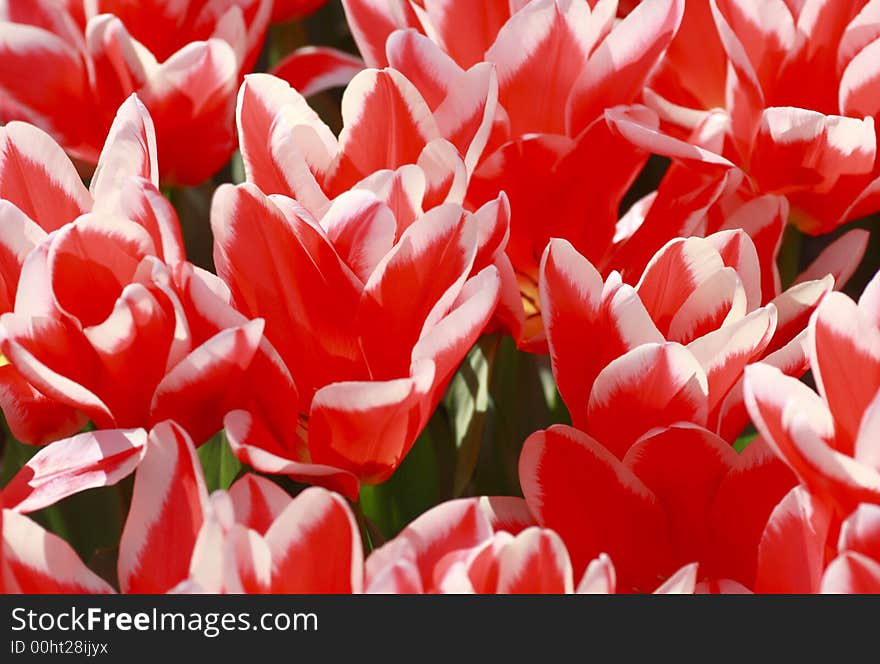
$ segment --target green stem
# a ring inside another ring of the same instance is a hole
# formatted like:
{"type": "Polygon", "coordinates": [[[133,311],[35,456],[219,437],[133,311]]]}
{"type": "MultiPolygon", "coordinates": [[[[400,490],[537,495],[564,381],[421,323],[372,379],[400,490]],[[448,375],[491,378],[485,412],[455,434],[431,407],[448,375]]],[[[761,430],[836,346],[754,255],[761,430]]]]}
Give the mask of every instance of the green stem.
{"type": "Polygon", "coordinates": [[[783,241],[778,260],[782,287],[783,290],[787,289],[794,281],[800,273],[800,264],[803,242],[803,234],[794,226],[789,224],[786,228],[783,238],[783,241]]]}

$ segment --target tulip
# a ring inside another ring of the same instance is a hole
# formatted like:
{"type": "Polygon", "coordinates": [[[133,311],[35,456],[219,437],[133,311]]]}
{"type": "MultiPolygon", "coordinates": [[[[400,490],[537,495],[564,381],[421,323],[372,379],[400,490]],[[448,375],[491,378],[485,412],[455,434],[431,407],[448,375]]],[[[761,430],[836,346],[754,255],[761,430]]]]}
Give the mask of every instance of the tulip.
{"type": "Polygon", "coordinates": [[[59,3],[48,0],[0,3],[0,89],[4,94],[0,106],[0,122],[23,120],[38,125],[52,135],[70,155],[87,164],[95,164],[117,108],[131,93],[137,93],[155,119],[163,182],[196,185],[213,174],[227,161],[234,147],[233,120],[235,91],[242,75],[251,69],[261,47],[272,9],[272,0],[224,0],[220,2],[129,2],[125,0],[98,0],[92,3],[59,3]]]}
{"type": "Polygon", "coordinates": [[[746,369],[745,403],[755,424],[780,456],[798,476],[805,488],[834,514],[838,522],[863,502],[880,503],[880,473],[877,468],[876,418],[880,375],[880,320],[877,315],[880,280],[876,276],[866,289],[858,303],[839,293],[829,295],[810,317],[808,332],[809,364],[819,390],[818,395],[805,385],[779,374],[778,370],[760,363],[746,369]]]}
{"type": "Polygon", "coordinates": [[[250,473],[243,476],[226,491],[217,491],[209,496],[193,443],[182,429],[169,421],[155,427],[136,475],[131,508],[121,537],[118,570],[120,590],[127,593],[199,592],[345,593],[360,592],[363,572],[363,559],[359,530],[348,504],[339,496],[317,487],[306,490],[293,499],[272,482],[250,473]]]}
{"type": "Polygon", "coordinates": [[[169,421],[158,424],[147,434],[145,430],[89,432],[43,449],[2,492],[0,566],[0,588],[9,593],[112,593],[114,589],[85,567],[66,541],[44,531],[24,515],[86,489],[114,484],[137,468],[131,504],[120,542],[117,574],[121,592],[147,594],[172,592],[335,593],[361,592],[363,572],[363,557],[358,527],[347,503],[341,497],[314,486],[293,498],[267,479],[246,473],[227,490],[208,495],[202,470],[191,439],[177,424],[169,421]],[[324,554],[335,551],[332,561],[324,554]]]}
{"type": "Polygon", "coordinates": [[[727,442],[703,428],[683,423],[653,430],[634,442],[621,460],[598,441],[572,427],[557,425],[531,435],[525,442],[519,464],[520,480],[527,504],[539,524],[558,533],[568,549],[576,576],[590,572],[588,564],[601,553],[607,553],[615,563],[617,588],[624,592],[645,592],[667,580],[678,568],[696,561],[707,584],[727,580],[749,588],[754,582],[758,541],[772,509],[796,480],[762,443],[754,442],[739,456],[727,442]]]}
{"type": "Polygon", "coordinates": [[[291,427],[279,414],[280,408],[231,414],[225,426],[239,457],[259,470],[322,483],[354,497],[360,482],[383,482],[398,466],[422,430],[456,368],[492,316],[500,297],[515,300],[515,293],[500,294],[499,275],[512,272],[505,254],[509,209],[503,195],[472,213],[461,208],[469,167],[485,145],[494,111],[494,76],[489,66],[476,66],[438,91],[431,104],[397,70],[365,70],[354,78],[343,99],[343,130],[338,140],[297,93],[282,80],[266,75],[248,76],[239,95],[238,120],[247,184],[219,188],[212,206],[215,263],[240,312],[267,320],[266,336],[279,351],[297,386],[288,401],[300,425],[291,427]]]}
{"type": "Polygon", "coordinates": [[[707,237],[672,240],[653,257],[634,287],[624,283],[616,272],[604,280],[592,265],[563,239],[550,242],[541,265],[540,297],[554,375],[561,395],[568,406],[574,426],[595,437],[621,459],[635,440],[653,428],[683,421],[707,427],[732,442],[748,423],[742,403],[742,372],[748,363],[762,358],[796,377],[807,371],[803,332],[808,316],[833,285],[831,276],[798,284],[763,306],[761,267],[754,244],[742,230],[720,232],[707,237]],[[595,340],[590,347],[582,344],[585,337],[595,340]]]}
{"type": "Polygon", "coordinates": [[[688,3],[680,30],[645,95],[646,102],[658,111],[669,127],[687,135],[714,109],[724,108],[726,119],[724,155],[750,174],[745,187],[761,193],[783,193],[791,203],[791,221],[806,233],[825,234],[843,223],[880,210],[880,167],[874,123],[880,118],[880,95],[876,94],[877,67],[876,12],[871,1],[788,3],[778,0],[701,0],[688,3]]]}
{"type": "MultiPolygon", "coordinates": [[[[472,3],[461,0],[425,3],[415,0],[378,3],[371,0],[346,0],[344,4],[353,35],[368,66],[390,65],[404,73],[425,96],[455,73],[488,61],[498,73],[499,105],[489,141],[468,186],[466,204],[475,209],[504,191],[511,200],[511,229],[507,252],[516,274],[506,288],[520,290],[515,324],[506,326],[522,348],[546,353],[537,294],[538,261],[550,237],[565,238],[593,261],[600,261],[613,241],[620,203],[650,154],[646,149],[632,144],[606,116],[611,110],[626,115],[628,105],[638,101],[641,89],[675,34],[685,5],[677,0],[664,0],[640,5],[622,21],[615,23],[616,1],[534,0],[527,2],[495,2],[475,20],[472,3]]],[[[635,112],[649,125],[645,109],[635,112]]],[[[674,154],[683,147],[666,145],[674,154]]]]}
{"type": "Polygon", "coordinates": [[[258,316],[266,322],[265,336],[278,350],[296,385],[284,405],[232,412],[226,419],[227,434],[240,459],[263,472],[287,474],[294,478],[322,482],[354,498],[360,482],[383,482],[398,466],[429,419],[455,369],[486,326],[498,302],[500,285],[497,270],[491,263],[495,244],[504,237],[503,201],[471,215],[455,204],[439,205],[409,222],[370,190],[353,190],[339,195],[323,216],[317,219],[295,201],[280,195],[267,196],[252,184],[219,188],[212,210],[217,272],[229,286],[235,306],[245,317],[258,316]],[[290,426],[289,417],[298,418],[299,425],[290,426]]]}
{"type": "MultiPolygon", "coordinates": [[[[588,567],[575,588],[572,564],[562,539],[554,530],[538,527],[522,499],[507,497],[483,497],[454,500],[438,505],[416,519],[395,538],[372,553],[366,563],[367,593],[436,594],[530,594],[615,593],[617,588],[615,569],[608,556],[602,553],[588,567]]],[[[693,593],[696,587],[696,565],[686,565],[658,589],[657,593],[693,593]]]]}
{"type": "Polygon", "coordinates": [[[0,211],[5,221],[0,236],[7,258],[0,269],[5,287],[0,330],[0,347],[7,363],[0,370],[0,402],[14,435],[25,442],[39,444],[69,436],[91,419],[99,429],[147,427],[172,416],[201,442],[220,429],[224,412],[248,403],[253,393],[274,390],[276,382],[290,383],[274,351],[262,337],[262,321],[249,321],[232,310],[225,287],[214,276],[185,262],[178,221],[171,205],[158,193],[156,146],[150,115],[134,96],[119,110],[88,192],[59,147],[39,129],[17,122],[2,129],[3,150],[0,155],[0,211]],[[246,377],[261,374],[256,387],[245,387],[246,377]],[[230,392],[225,381],[244,381],[230,392]],[[204,411],[209,403],[223,412],[204,411]]]}

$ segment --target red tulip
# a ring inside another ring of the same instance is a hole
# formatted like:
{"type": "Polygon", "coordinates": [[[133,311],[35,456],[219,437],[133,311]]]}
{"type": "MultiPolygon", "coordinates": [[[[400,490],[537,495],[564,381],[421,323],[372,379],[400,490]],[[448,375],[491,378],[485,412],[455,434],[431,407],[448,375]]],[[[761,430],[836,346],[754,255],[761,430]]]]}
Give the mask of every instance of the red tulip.
{"type": "Polygon", "coordinates": [[[491,244],[503,237],[504,218],[496,205],[474,214],[464,213],[459,205],[444,204],[407,222],[369,190],[353,190],[340,195],[318,220],[292,200],[280,195],[266,196],[252,184],[218,189],[212,211],[217,271],[229,285],[235,305],[245,316],[259,316],[266,321],[266,337],[278,350],[297,385],[281,406],[284,395],[274,394],[275,402],[255,411],[232,413],[226,420],[227,433],[240,458],[261,471],[324,482],[354,497],[359,482],[381,482],[394,471],[427,421],[452,374],[484,328],[499,301],[499,277],[491,262],[491,244]],[[299,416],[299,432],[286,415],[299,416]]]}
{"type": "MultiPolygon", "coordinates": [[[[434,507],[414,521],[395,538],[372,553],[366,561],[367,593],[514,594],[615,593],[617,589],[615,569],[607,555],[602,554],[590,564],[576,588],[572,565],[564,543],[555,531],[536,526],[526,504],[519,498],[484,497],[450,501],[434,507]]],[[[696,565],[692,564],[682,568],[655,592],[661,593],[693,593],[696,587],[696,565]]]]}
{"type": "Polygon", "coordinates": [[[573,593],[572,570],[567,551],[558,536],[551,531],[535,527],[529,512],[520,498],[474,498],[451,501],[437,506],[418,518],[391,541],[373,552],[367,560],[367,593],[469,593],[492,594],[530,593],[573,593]]]}
{"type": "Polygon", "coordinates": [[[194,444],[183,429],[172,422],[163,422],[150,431],[88,433],[49,447],[38,454],[3,491],[2,500],[10,509],[0,509],[0,589],[8,593],[44,593],[113,592],[112,588],[86,568],[66,542],[46,532],[20,513],[37,510],[84,489],[113,484],[138,466],[130,509],[120,543],[118,569],[120,591],[130,593],[194,592],[350,593],[362,590],[363,557],[358,526],[345,500],[321,488],[309,488],[293,499],[271,481],[247,473],[228,490],[208,495],[194,444]],[[330,549],[336,553],[329,559],[326,554],[330,549]]]}
{"type": "Polygon", "coordinates": [[[162,181],[195,185],[210,176],[229,158],[234,146],[233,125],[234,97],[241,75],[251,69],[263,40],[272,7],[272,0],[220,0],[216,2],[129,2],[125,0],[100,0],[80,6],[43,0],[0,3],[0,89],[4,92],[0,105],[0,121],[27,120],[47,130],[71,155],[91,165],[97,162],[101,146],[117,108],[131,93],[138,93],[155,120],[162,181]]]}
{"type": "Polygon", "coordinates": [[[880,298],[880,279],[875,277],[857,304],[844,295],[835,293],[828,296],[811,316],[808,332],[809,364],[819,390],[819,396],[805,385],[782,375],[773,367],[757,364],[747,369],[745,387],[746,405],[755,424],[782,459],[792,468],[806,488],[834,514],[838,522],[863,502],[880,503],[880,469],[878,465],[877,406],[880,389],[880,298]]]}
{"type": "Polygon", "coordinates": [[[195,449],[185,432],[172,423],[161,423],[151,432],[146,454],[136,473],[131,509],[121,538],[118,568],[121,591],[132,593],[197,592],[348,593],[361,591],[363,560],[359,530],[348,505],[342,498],[321,488],[308,488],[293,499],[273,483],[256,475],[244,475],[227,492],[218,491],[208,497],[195,449]]]}
{"type": "Polygon", "coordinates": [[[880,94],[876,93],[877,68],[876,13],[868,0],[841,3],[828,0],[792,4],[781,0],[700,0],[688,3],[681,27],[645,97],[669,125],[686,134],[699,125],[712,109],[724,108],[727,116],[723,154],[750,174],[746,186],[760,193],[783,193],[792,204],[791,220],[804,232],[816,234],[828,232],[846,221],[880,210],[880,161],[876,160],[877,144],[874,122],[880,117],[880,94]]]}
{"type": "Polygon", "coordinates": [[[453,98],[453,87],[434,112],[409,81],[392,69],[363,71],[350,85],[343,101],[344,129],[338,141],[299,95],[278,79],[263,75],[248,76],[239,96],[239,128],[248,184],[218,189],[211,213],[218,273],[229,284],[236,307],[245,315],[265,318],[267,338],[275,345],[294,379],[298,394],[289,395],[300,423],[299,432],[281,416],[282,407],[232,414],[226,428],[241,458],[260,470],[325,483],[353,497],[359,482],[381,482],[395,470],[426,423],[451,376],[492,315],[499,298],[499,274],[511,273],[504,251],[509,211],[503,195],[473,213],[463,211],[460,203],[466,184],[469,155],[485,142],[493,109],[491,68],[476,67],[462,76],[463,96],[453,98]],[[458,148],[441,136],[441,126],[458,148]]]}
{"type": "Polygon", "coordinates": [[[809,365],[820,394],[761,362],[747,368],[745,376],[745,403],[755,424],[779,458],[793,470],[801,483],[775,508],[762,538],[759,557],[757,590],[764,592],[876,592],[880,578],[877,573],[880,550],[874,532],[877,507],[880,503],[880,469],[877,440],[877,406],[880,389],[880,279],[874,277],[857,304],[839,292],[828,295],[810,317],[808,332],[809,365]]]}
{"type": "Polygon", "coordinates": [[[622,460],[590,436],[561,424],[533,434],[525,443],[520,461],[520,479],[527,504],[540,525],[558,532],[571,555],[575,576],[592,573],[587,564],[601,553],[609,554],[617,571],[618,588],[625,592],[647,591],[667,580],[678,567],[699,561],[702,576],[708,580],[731,579],[748,587],[753,583],[759,537],[772,509],[795,480],[760,442],[753,442],[740,457],[726,442],[707,430],[686,423],[653,430],[634,442],[622,460]]]}
{"type": "MultiPolygon", "coordinates": [[[[511,231],[507,251],[516,274],[507,288],[521,291],[515,324],[507,326],[522,348],[545,351],[537,293],[538,261],[550,237],[565,238],[593,261],[601,261],[613,243],[620,202],[650,154],[641,147],[634,146],[606,116],[613,110],[618,115],[636,114],[643,123],[657,122],[652,111],[612,107],[635,103],[645,82],[675,34],[685,5],[680,0],[665,0],[644,4],[615,24],[616,2],[575,0],[494,1],[475,17],[472,4],[463,0],[424,3],[414,0],[379,3],[369,0],[346,0],[344,4],[352,31],[368,65],[379,66],[387,63],[403,72],[425,95],[453,72],[484,61],[493,64],[498,72],[499,106],[492,135],[468,187],[467,204],[475,208],[505,192],[511,198],[511,231]]],[[[665,147],[675,153],[684,147],[673,143],[665,147]]]]}
{"type": "Polygon", "coordinates": [[[635,287],[623,283],[615,272],[604,281],[592,265],[563,240],[551,240],[541,265],[540,297],[554,374],[575,426],[595,437],[621,459],[635,440],[653,428],[683,421],[706,426],[732,442],[748,423],[742,405],[741,373],[748,363],[762,357],[794,376],[807,371],[802,332],[808,315],[833,284],[831,277],[796,285],[763,307],[761,268],[753,242],[742,230],[719,232],[709,237],[672,240],[653,257],[635,287]],[[581,343],[585,337],[595,340],[590,347],[581,343]]]}
{"type": "Polygon", "coordinates": [[[0,320],[0,344],[7,363],[0,370],[0,401],[14,435],[27,443],[44,443],[76,432],[89,418],[100,428],[146,427],[172,416],[201,442],[220,429],[223,413],[246,404],[258,393],[276,391],[278,383],[291,383],[273,350],[262,337],[262,322],[246,320],[229,306],[227,290],[217,278],[184,261],[178,221],[171,205],[158,193],[155,144],[150,117],[134,96],[120,109],[88,191],[84,188],[67,158],[43,132],[15,122],[3,129],[0,162],[0,212],[8,221],[0,231],[4,260],[0,266],[5,288],[4,314],[0,320]],[[254,387],[244,384],[260,373],[254,387]],[[232,391],[225,383],[231,380],[239,384],[232,391]]]}

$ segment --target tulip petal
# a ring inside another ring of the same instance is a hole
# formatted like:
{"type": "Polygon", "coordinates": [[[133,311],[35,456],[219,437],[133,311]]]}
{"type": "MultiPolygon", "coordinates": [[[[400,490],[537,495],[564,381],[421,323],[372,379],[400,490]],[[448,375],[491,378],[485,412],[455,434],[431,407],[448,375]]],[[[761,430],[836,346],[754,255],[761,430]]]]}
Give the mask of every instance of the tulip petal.
{"type": "Polygon", "coordinates": [[[159,183],[155,131],[152,119],[146,108],[136,95],[132,95],[120,107],[111,126],[95,172],[91,180],[90,191],[96,201],[96,205],[113,205],[113,200],[120,195],[122,182],[131,175],[145,178],[157,187],[159,183]]]}
{"type": "Polygon", "coordinates": [[[320,593],[360,593],[363,586],[363,557],[359,530],[348,504],[339,496],[317,487],[307,489],[294,498],[266,532],[265,538],[272,555],[272,592],[305,594],[320,593]]]}
{"type": "Polygon", "coordinates": [[[603,553],[589,563],[580,582],[576,590],[576,594],[615,594],[616,590],[616,573],[611,560],[607,555],[603,553]]]}
{"type": "Polygon", "coordinates": [[[321,225],[325,230],[336,251],[362,282],[366,283],[376,267],[393,246],[397,228],[396,222],[391,210],[374,195],[365,191],[350,191],[344,193],[335,199],[321,220],[321,225]]]}
{"type": "Polygon", "coordinates": [[[821,279],[830,274],[834,277],[835,290],[842,290],[849,280],[854,274],[866,252],[870,235],[868,231],[861,229],[854,229],[841,236],[826,247],[814,261],[797,278],[794,283],[798,284],[813,280],[821,279]]]}
{"type": "Polygon", "coordinates": [[[819,591],[824,562],[825,546],[829,531],[831,516],[826,507],[809,494],[803,487],[797,487],[787,494],[771,514],[759,546],[757,573],[755,591],[761,593],[814,593],[819,591]]]}
{"type": "Polygon", "coordinates": [[[570,427],[558,425],[531,435],[525,442],[519,463],[521,487],[530,509],[542,526],[553,529],[561,536],[571,555],[575,574],[580,575],[589,562],[604,551],[614,559],[621,590],[654,588],[656,575],[665,568],[668,549],[666,518],[656,497],[634,474],[608,451],[588,436],[570,427]],[[589,482],[579,481],[588,476],[589,482]]]}
{"type": "Polygon", "coordinates": [[[833,560],[827,567],[823,576],[819,592],[824,593],[843,594],[880,594],[880,563],[864,555],[857,553],[847,552],[833,560]]]}
{"type": "MultiPolygon", "coordinates": [[[[498,74],[501,103],[510,116],[512,135],[522,135],[532,132],[565,134],[565,107],[561,102],[567,98],[570,90],[595,44],[607,31],[614,16],[606,11],[604,16],[592,16],[584,2],[546,0],[529,4],[510,18],[497,33],[497,38],[485,55],[485,60],[495,64],[498,74]]],[[[588,124],[584,123],[571,133],[577,133],[588,124]]]]}
{"type": "Polygon", "coordinates": [[[709,517],[713,546],[711,564],[705,567],[711,575],[735,580],[750,588],[754,586],[759,542],[771,512],[787,493],[796,485],[797,481],[793,473],[759,436],[748,445],[737,458],[732,468],[720,482],[713,501],[709,517]]]}
{"type": "Polygon", "coordinates": [[[143,457],[148,433],[141,429],[128,430],[106,430],[83,433],[43,448],[12,478],[2,492],[2,501],[5,507],[21,513],[32,512],[54,504],[67,497],[86,490],[103,486],[112,486],[132,473],[143,457]]]}
{"type": "Polygon", "coordinates": [[[385,480],[401,462],[423,426],[422,404],[434,378],[434,368],[431,362],[416,367],[413,377],[386,381],[352,382],[339,382],[324,387],[316,392],[309,416],[309,446],[314,462],[350,471],[367,483],[377,483],[385,480]]]}
{"type": "Polygon", "coordinates": [[[265,194],[281,194],[293,196],[314,213],[329,205],[327,198],[319,185],[338,150],[336,138],[314,111],[310,108],[303,97],[282,80],[262,74],[252,74],[247,76],[239,91],[236,116],[241,151],[248,182],[255,183],[265,194]]]}
{"type": "MultiPolygon", "coordinates": [[[[574,131],[587,125],[606,108],[633,102],[641,91],[649,75],[671,42],[681,22],[685,7],[684,0],[664,0],[655,2],[642,3],[618,25],[608,35],[596,49],[574,83],[565,111],[567,128],[574,131]]],[[[604,20],[612,20],[614,16],[605,16],[604,20]]]]}
{"type": "Polygon", "coordinates": [[[682,422],[704,425],[708,414],[708,381],[705,373],[694,356],[679,344],[643,344],[611,362],[598,374],[592,388],[587,409],[588,432],[620,458],[644,434],[652,428],[682,422]]]}
{"type": "Polygon", "coordinates": [[[253,473],[247,473],[233,484],[229,489],[229,493],[234,509],[236,523],[241,524],[264,535],[270,526],[282,512],[290,501],[290,496],[274,482],[253,473]]]}
{"type": "Polygon", "coordinates": [[[250,466],[260,472],[271,474],[286,475],[297,481],[317,484],[339,492],[352,500],[356,500],[359,492],[359,482],[357,477],[348,471],[328,466],[304,462],[293,457],[293,452],[283,447],[263,423],[247,411],[238,410],[228,413],[224,420],[224,426],[231,447],[241,462],[250,466]]]}
{"type": "Polygon", "coordinates": [[[710,414],[716,409],[741,377],[746,365],[757,359],[770,342],[776,327],[776,307],[769,306],[757,310],[736,322],[723,326],[696,339],[689,344],[688,348],[703,368],[707,376],[709,397],[708,406],[710,414]]]}
{"type": "Polygon", "coordinates": [[[3,510],[0,525],[2,532],[0,563],[0,576],[5,586],[4,593],[43,594],[79,594],[112,593],[113,589],[103,580],[85,566],[69,544],[59,537],[46,531],[25,516],[9,510],[3,510]]]}
{"type": "Polygon", "coordinates": [[[500,552],[499,562],[497,594],[571,594],[573,590],[573,574],[570,560],[564,544],[558,535],[552,531],[535,527],[530,527],[519,534],[500,552]]]}
{"type": "Polygon", "coordinates": [[[239,327],[223,330],[195,349],[185,358],[166,373],[154,392],[150,409],[150,416],[153,421],[173,420],[181,426],[196,440],[204,441],[222,427],[222,417],[238,403],[238,390],[229,388],[242,382],[262,340],[263,320],[255,320],[239,327]]]}
{"type": "Polygon", "coordinates": [[[150,433],[146,453],[136,474],[130,510],[120,541],[118,569],[121,591],[128,593],[164,593],[188,577],[192,552],[208,508],[208,496],[199,460],[192,442],[184,431],[171,421],[158,424],[150,433]]]}
{"type": "MultiPolygon", "coordinates": [[[[381,168],[397,168],[405,164],[416,163],[422,150],[427,143],[441,135],[431,112],[418,90],[400,73],[391,69],[379,70],[366,70],[356,75],[347,88],[342,101],[343,129],[339,137],[339,145],[344,156],[343,167],[359,174],[355,181],[381,168]],[[369,118],[385,118],[380,125],[369,121],[369,118]]],[[[342,179],[335,187],[342,188],[350,175],[343,173],[336,175],[342,179]]]]}
{"type": "Polygon", "coordinates": [[[335,88],[345,87],[365,66],[361,59],[333,48],[313,46],[306,46],[293,51],[274,66],[271,74],[286,81],[305,98],[335,88]]]}
{"type": "Polygon", "coordinates": [[[73,220],[91,208],[92,201],[73,165],[60,147],[44,132],[36,127],[20,122],[11,122],[0,130],[0,197],[11,202],[48,233],[73,220]]]}
{"type": "MultiPolygon", "coordinates": [[[[874,398],[880,381],[880,331],[847,296],[839,293],[832,293],[823,299],[811,320],[810,351],[811,366],[820,393],[825,399],[850,446],[855,442],[863,415],[874,398]]],[[[852,454],[852,446],[841,450],[852,454]]]]}

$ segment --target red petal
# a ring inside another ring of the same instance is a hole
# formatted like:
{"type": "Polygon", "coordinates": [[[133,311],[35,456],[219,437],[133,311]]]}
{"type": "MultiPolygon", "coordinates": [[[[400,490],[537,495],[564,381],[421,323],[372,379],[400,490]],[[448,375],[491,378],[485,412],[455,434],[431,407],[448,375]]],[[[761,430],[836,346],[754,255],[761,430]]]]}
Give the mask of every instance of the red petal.
{"type": "Polygon", "coordinates": [[[2,530],[2,554],[0,558],[0,576],[6,593],[47,594],[112,593],[113,589],[102,579],[88,569],[69,545],[59,537],[46,531],[26,517],[9,510],[3,510],[0,526],[2,530]]]}
{"type": "Polygon", "coordinates": [[[826,507],[820,503],[802,487],[796,487],[789,492],[772,512],[760,542],[755,590],[759,593],[818,593],[825,561],[825,550],[831,516],[826,507]]]}
{"type": "Polygon", "coordinates": [[[188,576],[192,551],[203,522],[208,499],[200,463],[192,443],[184,431],[170,421],[156,426],[150,433],[146,453],[136,474],[130,510],[120,541],[118,572],[121,591],[128,593],[165,593],[188,576]]]}
{"type": "Polygon", "coordinates": [[[501,552],[498,563],[498,594],[571,594],[573,590],[573,577],[571,563],[564,544],[557,534],[550,530],[533,527],[525,530],[516,536],[501,552]]]}
{"type": "Polygon", "coordinates": [[[615,562],[621,589],[628,591],[639,588],[645,590],[656,586],[656,579],[667,570],[669,553],[666,517],[656,497],[632,472],[603,447],[584,434],[569,427],[559,425],[535,433],[526,440],[519,462],[520,480],[525,498],[540,524],[560,534],[571,555],[575,574],[579,576],[591,559],[606,551],[615,562]]]}
{"type": "Polygon", "coordinates": [[[691,561],[706,561],[711,554],[711,540],[710,509],[722,480],[733,467],[738,456],[730,445],[707,430],[696,427],[682,425],[667,428],[647,435],[630,448],[623,460],[624,464],[634,473],[657,498],[668,516],[675,565],[683,565],[691,561]]]}
{"type": "Polygon", "coordinates": [[[83,433],[54,443],[38,452],[10,481],[2,492],[2,501],[5,507],[23,513],[32,512],[54,504],[67,497],[86,490],[103,486],[112,486],[132,473],[144,456],[147,434],[143,429],[129,430],[107,430],[83,433]]]}
{"type": "Polygon", "coordinates": [[[363,557],[359,530],[350,508],[342,498],[323,489],[314,487],[305,490],[295,498],[268,529],[265,538],[272,555],[272,593],[303,594],[322,593],[360,593],[363,585],[363,557]]]}
{"type": "Polygon", "coordinates": [[[708,385],[706,375],[693,355],[679,344],[644,344],[613,361],[600,372],[593,385],[587,411],[588,432],[620,458],[640,437],[651,429],[680,422],[687,422],[701,426],[705,424],[708,412],[708,385]]]}
{"type": "Polygon", "coordinates": [[[229,490],[235,514],[235,521],[262,534],[266,532],[271,525],[287,506],[291,499],[289,495],[275,483],[261,476],[251,473],[247,473],[233,484],[229,490]]]}
{"type": "Polygon", "coordinates": [[[364,69],[364,62],[356,57],[342,51],[326,47],[306,46],[292,52],[275,65],[271,74],[286,81],[305,98],[338,87],[345,87],[357,73],[364,69]]]}
{"type": "Polygon", "coordinates": [[[35,127],[21,122],[12,122],[0,129],[0,197],[11,202],[48,232],[52,231],[73,220],[91,208],[92,201],[73,165],[60,147],[46,133],[35,127]]]}

